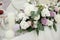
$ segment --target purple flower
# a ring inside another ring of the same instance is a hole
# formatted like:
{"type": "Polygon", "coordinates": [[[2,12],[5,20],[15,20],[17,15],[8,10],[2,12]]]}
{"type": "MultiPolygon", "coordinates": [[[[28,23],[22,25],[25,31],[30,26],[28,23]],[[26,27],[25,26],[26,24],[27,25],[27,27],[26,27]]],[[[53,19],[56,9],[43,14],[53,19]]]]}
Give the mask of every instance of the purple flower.
{"type": "Polygon", "coordinates": [[[14,31],[16,31],[20,29],[20,28],[19,24],[15,24],[14,29],[13,27],[14,31]]]}
{"type": "Polygon", "coordinates": [[[52,11],[50,11],[50,16],[53,17],[57,14],[56,13],[52,11]]]}
{"type": "Polygon", "coordinates": [[[41,22],[43,25],[47,25],[47,19],[46,18],[42,18],[41,21],[41,22]]]}

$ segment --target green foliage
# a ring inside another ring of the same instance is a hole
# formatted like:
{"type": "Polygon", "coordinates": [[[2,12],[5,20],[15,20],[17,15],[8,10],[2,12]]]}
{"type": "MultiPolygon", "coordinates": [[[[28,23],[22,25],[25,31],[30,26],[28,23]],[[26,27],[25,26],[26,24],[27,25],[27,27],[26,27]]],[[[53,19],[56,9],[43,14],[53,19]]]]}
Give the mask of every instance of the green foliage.
{"type": "Polygon", "coordinates": [[[25,30],[22,29],[16,31],[21,33],[25,30]]]}
{"type": "Polygon", "coordinates": [[[55,10],[54,9],[54,6],[50,6],[49,9],[51,11],[55,10]]]}
{"type": "Polygon", "coordinates": [[[40,30],[44,31],[44,28],[40,22],[37,23],[37,28],[40,30]]]}
{"type": "Polygon", "coordinates": [[[35,15],[35,11],[31,11],[31,17],[34,18],[36,14],[35,15]]]}
{"type": "Polygon", "coordinates": [[[52,26],[49,26],[50,29],[52,29],[52,26]]]}
{"type": "Polygon", "coordinates": [[[37,34],[39,34],[39,30],[44,31],[44,28],[40,22],[37,22],[37,26],[36,30],[37,34]]]}
{"type": "Polygon", "coordinates": [[[60,15],[60,11],[59,9],[59,13],[60,15]]]}
{"type": "Polygon", "coordinates": [[[55,23],[53,23],[53,27],[56,32],[57,30],[55,23]]]}
{"type": "Polygon", "coordinates": [[[43,6],[41,5],[42,6],[38,6],[38,9],[37,14],[41,14],[42,9],[43,11],[43,6]]]}
{"type": "Polygon", "coordinates": [[[36,30],[37,35],[39,35],[39,29],[38,28],[34,29],[36,30]]]}
{"type": "Polygon", "coordinates": [[[32,32],[30,31],[34,30],[31,26],[25,30],[29,31],[27,32],[32,32]]]}

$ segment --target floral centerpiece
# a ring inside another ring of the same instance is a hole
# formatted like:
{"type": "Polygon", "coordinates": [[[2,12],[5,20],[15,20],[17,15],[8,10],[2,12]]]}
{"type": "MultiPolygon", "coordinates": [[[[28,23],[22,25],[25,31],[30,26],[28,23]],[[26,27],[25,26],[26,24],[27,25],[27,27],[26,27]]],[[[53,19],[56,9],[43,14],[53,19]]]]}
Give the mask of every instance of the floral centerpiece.
{"type": "Polygon", "coordinates": [[[60,7],[56,5],[57,6],[53,5],[55,6],[51,5],[50,6],[46,5],[40,4],[35,5],[30,2],[28,3],[27,3],[23,6],[25,7],[23,11],[23,9],[20,9],[21,12],[17,15],[16,22],[17,25],[18,24],[17,26],[16,24],[15,31],[16,29],[18,32],[22,32],[26,31],[30,32],[34,30],[36,30],[37,34],[39,34],[39,30],[44,31],[44,28],[45,26],[50,28],[51,30],[52,26],[56,32],[57,31],[56,24],[56,23],[60,23],[60,19],[59,21],[60,17],[60,7]]]}

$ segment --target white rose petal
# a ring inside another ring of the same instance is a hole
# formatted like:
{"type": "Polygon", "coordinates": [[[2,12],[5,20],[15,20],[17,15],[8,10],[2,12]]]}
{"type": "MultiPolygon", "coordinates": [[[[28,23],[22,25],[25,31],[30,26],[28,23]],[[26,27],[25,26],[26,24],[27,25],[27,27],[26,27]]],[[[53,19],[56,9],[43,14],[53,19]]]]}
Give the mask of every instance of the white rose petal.
{"type": "Polygon", "coordinates": [[[22,29],[27,29],[30,25],[27,23],[29,22],[21,21],[20,25],[22,29]]]}
{"type": "Polygon", "coordinates": [[[60,14],[58,14],[54,17],[57,23],[60,23],[60,14]]]}
{"type": "Polygon", "coordinates": [[[47,20],[47,22],[48,26],[52,26],[53,25],[53,21],[49,20],[47,20]]]}
{"type": "Polygon", "coordinates": [[[23,20],[29,19],[29,17],[25,15],[23,16],[23,20]]]}
{"type": "Polygon", "coordinates": [[[46,17],[45,13],[41,13],[42,17],[46,17]]]}
{"type": "Polygon", "coordinates": [[[37,28],[37,21],[34,21],[34,26],[32,27],[37,28]]]}
{"type": "Polygon", "coordinates": [[[48,10],[46,16],[50,16],[50,12],[48,10]]]}
{"type": "Polygon", "coordinates": [[[24,13],[19,13],[18,16],[19,19],[22,19],[24,15],[24,13]]]}
{"type": "Polygon", "coordinates": [[[31,21],[26,22],[31,26],[31,21]]]}
{"type": "Polygon", "coordinates": [[[34,20],[39,20],[40,16],[40,15],[36,16],[35,16],[34,20]]]}
{"type": "Polygon", "coordinates": [[[50,13],[48,9],[46,8],[44,8],[41,13],[42,17],[50,16],[50,13]]]}
{"type": "Polygon", "coordinates": [[[20,20],[18,19],[20,18],[16,17],[16,21],[20,20]]]}
{"type": "Polygon", "coordinates": [[[38,10],[37,9],[35,6],[35,5],[27,3],[26,3],[24,7],[25,7],[25,11],[24,9],[26,15],[29,16],[31,16],[31,13],[29,12],[34,11],[38,10]]]}
{"type": "Polygon", "coordinates": [[[26,13],[19,13],[17,19],[18,21],[18,19],[22,19],[25,20],[30,18],[24,14],[26,13]]]}

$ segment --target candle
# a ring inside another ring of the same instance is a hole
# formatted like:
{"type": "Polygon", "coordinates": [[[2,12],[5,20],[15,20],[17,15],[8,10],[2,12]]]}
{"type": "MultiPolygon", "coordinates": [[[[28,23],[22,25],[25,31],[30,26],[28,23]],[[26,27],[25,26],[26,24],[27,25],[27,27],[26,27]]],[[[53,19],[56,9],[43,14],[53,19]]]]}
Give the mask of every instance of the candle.
{"type": "Polygon", "coordinates": [[[13,30],[7,30],[5,33],[5,38],[8,40],[12,40],[10,39],[14,38],[15,34],[13,30]]]}
{"type": "Polygon", "coordinates": [[[9,13],[8,14],[8,25],[9,29],[13,29],[13,27],[15,24],[15,13],[11,12],[9,13]]]}
{"type": "Polygon", "coordinates": [[[13,28],[15,24],[15,14],[13,12],[9,12],[7,16],[8,22],[8,29],[5,33],[5,37],[7,40],[11,40],[15,35],[15,31],[14,33],[13,28]]]}

